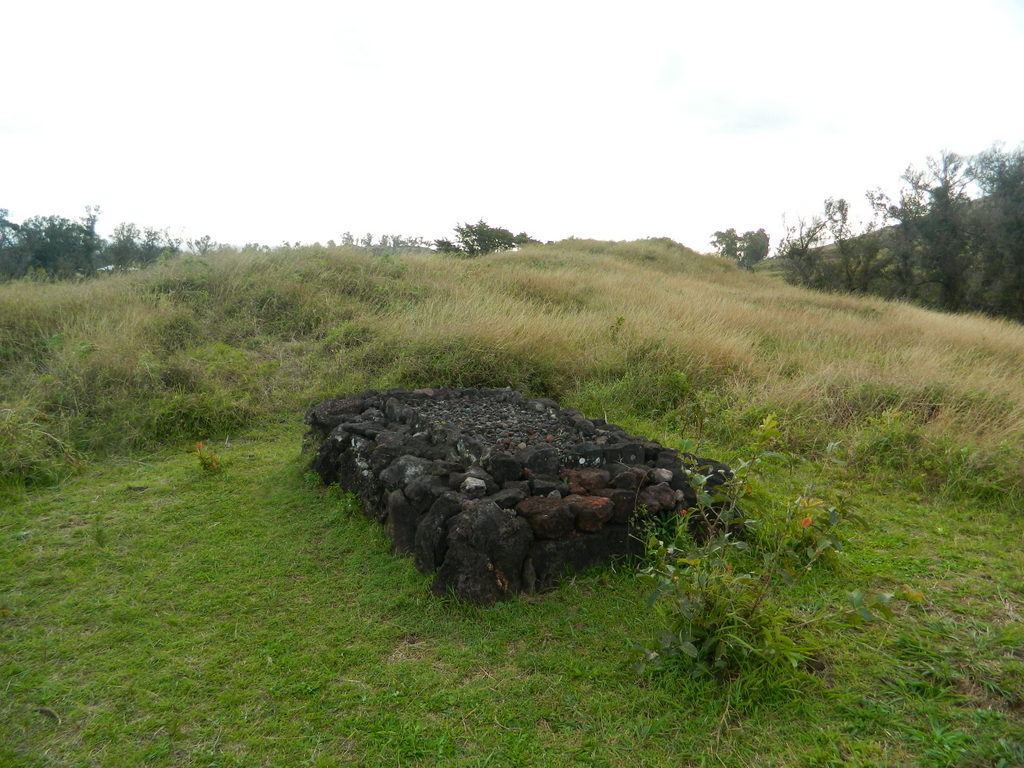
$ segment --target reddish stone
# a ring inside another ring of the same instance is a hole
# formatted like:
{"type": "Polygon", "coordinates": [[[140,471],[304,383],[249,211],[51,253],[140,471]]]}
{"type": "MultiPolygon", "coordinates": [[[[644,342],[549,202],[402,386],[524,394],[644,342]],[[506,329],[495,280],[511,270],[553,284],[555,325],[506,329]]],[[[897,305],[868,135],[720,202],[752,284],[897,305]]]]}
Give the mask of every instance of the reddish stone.
{"type": "Polygon", "coordinates": [[[584,468],[577,470],[570,469],[565,470],[561,473],[564,479],[570,484],[570,489],[574,486],[581,488],[585,491],[591,491],[608,486],[610,478],[609,472],[605,469],[593,468],[584,468]]]}
{"type": "Polygon", "coordinates": [[[588,490],[593,490],[605,487],[609,484],[610,476],[608,471],[604,469],[592,468],[579,470],[580,478],[580,484],[588,490]]]}
{"type": "Polygon", "coordinates": [[[600,496],[592,496],[570,495],[563,500],[567,508],[575,517],[576,526],[582,531],[593,532],[600,530],[604,523],[612,518],[614,510],[614,504],[611,499],[600,496]]]}
{"type": "Polygon", "coordinates": [[[621,525],[628,524],[635,512],[637,500],[637,492],[633,490],[606,488],[594,492],[595,495],[610,499],[613,503],[613,511],[612,522],[621,525]]]}
{"type": "Polygon", "coordinates": [[[557,497],[542,497],[534,496],[523,500],[516,505],[516,509],[519,514],[527,519],[536,536],[540,538],[558,538],[567,535],[572,532],[575,526],[575,515],[568,509],[564,500],[557,497]]]}

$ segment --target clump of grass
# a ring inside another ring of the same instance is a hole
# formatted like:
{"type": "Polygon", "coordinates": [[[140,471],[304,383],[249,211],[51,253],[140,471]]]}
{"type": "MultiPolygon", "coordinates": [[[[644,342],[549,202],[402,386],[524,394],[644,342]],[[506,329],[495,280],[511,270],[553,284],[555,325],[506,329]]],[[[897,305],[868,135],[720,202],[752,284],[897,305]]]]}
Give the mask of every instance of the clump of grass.
{"type": "Polygon", "coordinates": [[[48,484],[66,478],[80,463],[80,457],[77,451],[53,432],[54,426],[47,424],[44,416],[28,407],[0,408],[0,488],[48,484]]]}

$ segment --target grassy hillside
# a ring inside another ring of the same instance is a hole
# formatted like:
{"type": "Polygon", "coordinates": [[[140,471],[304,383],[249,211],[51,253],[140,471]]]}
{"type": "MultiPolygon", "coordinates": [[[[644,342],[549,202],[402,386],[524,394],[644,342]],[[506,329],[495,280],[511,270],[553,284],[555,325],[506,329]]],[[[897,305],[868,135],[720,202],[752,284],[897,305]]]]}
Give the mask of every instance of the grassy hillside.
{"type": "Polygon", "coordinates": [[[59,473],[71,450],[90,455],[225,437],[239,428],[295,415],[316,399],[361,388],[433,384],[511,386],[560,398],[622,420],[653,420],[683,436],[731,444],[769,411],[777,411],[791,446],[806,452],[840,440],[852,459],[903,472],[928,489],[975,482],[1015,494],[1024,482],[1017,470],[1024,450],[1024,332],[1019,325],[970,316],[950,316],[879,300],[823,295],[780,284],[663,240],[613,244],[574,240],[471,260],[446,259],[428,253],[395,257],[351,249],[285,249],[271,253],[220,253],[206,261],[183,257],[160,267],[81,283],[16,283],[0,286],[0,453],[5,481],[40,480],[59,473]]]}
{"type": "Polygon", "coordinates": [[[323,248],[217,254],[79,283],[19,283],[0,286],[0,471],[5,492],[0,534],[0,766],[458,765],[1009,766],[1024,763],[1024,515],[1024,328],[979,317],[939,315],[906,305],[811,293],[660,240],[615,244],[575,240],[472,260],[323,248]],[[732,677],[714,681],[636,671],[633,644],[649,639],[662,621],[645,606],[646,590],[629,569],[606,568],[573,580],[554,592],[483,611],[433,599],[408,560],[391,556],[382,532],[355,513],[349,499],[309,482],[300,452],[302,409],[321,398],[354,390],[430,384],[512,386],[559,399],[673,446],[697,440],[700,452],[738,463],[754,454],[754,429],[773,411],[782,427],[777,447],[806,458],[766,464],[753,483],[753,511],[772,524],[809,491],[856,510],[865,520],[834,564],[780,590],[779,601],[801,621],[853,589],[882,590],[908,584],[926,595],[922,604],[900,607],[894,620],[843,632],[808,622],[798,639],[816,647],[815,663],[784,678],[732,677]],[[215,447],[224,472],[201,472],[192,447],[197,439],[215,447]]]}

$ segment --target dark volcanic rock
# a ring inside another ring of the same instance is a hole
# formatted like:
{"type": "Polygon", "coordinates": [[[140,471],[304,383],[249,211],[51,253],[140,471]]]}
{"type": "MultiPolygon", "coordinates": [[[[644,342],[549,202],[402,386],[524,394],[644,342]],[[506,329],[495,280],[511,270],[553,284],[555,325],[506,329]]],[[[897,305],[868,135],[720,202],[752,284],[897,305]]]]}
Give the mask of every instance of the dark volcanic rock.
{"type": "Polygon", "coordinates": [[[437,595],[452,593],[469,602],[486,604],[505,599],[521,591],[523,563],[533,538],[525,521],[509,510],[501,509],[491,501],[465,502],[462,511],[450,520],[447,541],[447,550],[431,589],[437,595]]]}
{"type": "Polygon", "coordinates": [[[647,474],[644,469],[637,467],[630,467],[615,475],[610,483],[616,488],[631,490],[636,490],[647,480],[647,474]]]}
{"type": "Polygon", "coordinates": [[[557,475],[560,468],[559,452],[551,446],[531,446],[519,452],[516,458],[523,464],[525,469],[538,476],[549,475],[557,475]]]}
{"type": "Polygon", "coordinates": [[[415,566],[423,573],[430,573],[437,569],[443,560],[447,545],[447,523],[449,519],[460,512],[464,498],[455,492],[447,491],[442,493],[419,522],[414,539],[415,566]]]}
{"type": "Polygon", "coordinates": [[[418,514],[409,503],[404,494],[401,490],[395,490],[387,495],[387,515],[385,523],[387,532],[396,552],[403,553],[413,552],[417,525],[418,514]]]}
{"type": "Polygon", "coordinates": [[[365,397],[359,395],[330,399],[309,408],[305,415],[305,423],[324,438],[342,422],[357,417],[365,407],[365,397]]]}
{"type": "Polygon", "coordinates": [[[509,454],[499,453],[491,456],[488,465],[489,471],[495,482],[502,486],[505,482],[521,480],[523,469],[523,464],[509,454]]]}
{"type": "Polygon", "coordinates": [[[495,503],[500,507],[510,509],[515,508],[518,503],[524,500],[527,496],[527,491],[513,487],[503,489],[487,497],[489,499],[495,503]]]}
{"type": "Polygon", "coordinates": [[[610,499],[613,504],[611,522],[620,525],[626,525],[631,521],[637,509],[638,501],[638,494],[635,490],[615,489],[600,489],[594,494],[610,499]]]}
{"type": "Polygon", "coordinates": [[[562,575],[583,571],[606,562],[615,554],[624,554],[615,550],[616,537],[611,537],[602,532],[590,534],[577,534],[570,537],[537,542],[529,549],[529,556],[536,579],[536,589],[542,590],[552,587],[562,575]]]}
{"type": "Polygon", "coordinates": [[[419,476],[427,474],[432,467],[432,462],[427,459],[412,455],[403,455],[390,464],[387,468],[380,473],[380,478],[385,488],[394,489],[406,486],[419,476]]]}
{"type": "Polygon", "coordinates": [[[427,511],[437,497],[448,490],[448,483],[433,474],[424,474],[416,477],[409,484],[404,487],[404,494],[412,508],[418,513],[423,513],[427,511]]]}
{"type": "Polygon", "coordinates": [[[644,506],[649,513],[656,515],[663,512],[673,511],[677,503],[675,492],[667,483],[662,482],[658,484],[647,487],[640,492],[638,499],[639,504],[644,506]]]}
{"type": "Polygon", "coordinates": [[[553,493],[557,493],[563,496],[568,494],[569,490],[569,485],[557,477],[553,476],[537,476],[530,480],[530,488],[533,494],[537,496],[548,496],[553,493]]]}

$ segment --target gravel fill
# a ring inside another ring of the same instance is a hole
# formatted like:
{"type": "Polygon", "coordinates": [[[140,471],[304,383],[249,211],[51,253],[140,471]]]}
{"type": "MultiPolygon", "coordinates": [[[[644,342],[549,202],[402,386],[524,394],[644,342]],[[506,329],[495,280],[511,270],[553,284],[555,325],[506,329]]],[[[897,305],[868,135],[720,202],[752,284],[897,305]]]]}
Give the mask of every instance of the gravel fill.
{"type": "Polygon", "coordinates": [[[487,397],[436,399],[408,403],[420,414],[421,419],[436,428],[454,429],[498,451],[513,451],[531,445],[550,445],[562,452],[587,440],[574,426],[549,409],[539,411],[527,402],[503,402],[487,397]]]}

